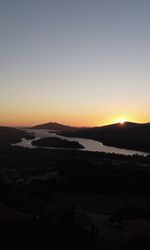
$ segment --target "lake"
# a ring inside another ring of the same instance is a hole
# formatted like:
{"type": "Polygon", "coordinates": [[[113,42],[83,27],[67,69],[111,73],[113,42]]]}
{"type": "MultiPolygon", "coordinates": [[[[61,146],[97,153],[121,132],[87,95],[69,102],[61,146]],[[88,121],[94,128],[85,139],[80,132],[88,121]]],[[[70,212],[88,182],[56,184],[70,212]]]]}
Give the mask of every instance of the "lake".
{"type": "Polygon", "coordinates": [[[84,146],[84,149],[81,149],[79,150],[86,151],[98,152],[113,153],[127,155],[132,155],[136,154],[139,155],[143,155],[145,156],[149,154],[144,152],[133,150],[131,150],[114,147],[108,146],[103,145],[101,142],[89,139],[78,138],[61,136],[56,134],[53,130],[50,134],[49,131],[51,130],[41,129],[22,129],[29,133],[32,133],[35,137],[35,139],[30,140],[23,138],[22,137],[22,141],[16,144],[13,144],[13,145],[30,148],[35,148],[38,146],[33,146],[32,143],[32,141],[37,140],[41,138],[52,137],[56,137],[70,141],[76,141],[80,143],[80,144],[84,146]]]}

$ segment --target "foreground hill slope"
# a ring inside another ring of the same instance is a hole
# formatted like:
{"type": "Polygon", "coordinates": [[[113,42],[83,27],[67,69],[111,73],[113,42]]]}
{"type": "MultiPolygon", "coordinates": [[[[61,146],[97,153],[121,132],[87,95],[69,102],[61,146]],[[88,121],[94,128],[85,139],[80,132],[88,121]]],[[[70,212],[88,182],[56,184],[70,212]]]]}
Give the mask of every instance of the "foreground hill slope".
{"type": "Polygon", "coordinates": [[[70,127],[72,126],[63,125],[58,123],[52,122],[47,123],[38,125],[37,125],[31,128],[36,129],[47,129],[61,131],[70,131],[78,129],[75,127],[70,127]]]}
{"type": "Polygon", "coordinates": [[[130,149],[139,150],[147,152],[150,152],[150,123],[142,124],[136,123],[126,122],[123,124],[114,124],[106,126],[90,128],[88,129],[79,129],[81,130],[63,132],[60,134],[67,136],[74,137],[87,138],[92,139],[103,142],[106,145],[113,146],[130,149]]]}
{"type": "Polygon", "coordinates": [[[0,148],[7,146],[9,146],[13,143],[16,143],[20,141],[21,139],[22,138],[26,138],[28,139],[35,138],[24,131],[19,129],[8,127],[0,126],[0,148]]]}

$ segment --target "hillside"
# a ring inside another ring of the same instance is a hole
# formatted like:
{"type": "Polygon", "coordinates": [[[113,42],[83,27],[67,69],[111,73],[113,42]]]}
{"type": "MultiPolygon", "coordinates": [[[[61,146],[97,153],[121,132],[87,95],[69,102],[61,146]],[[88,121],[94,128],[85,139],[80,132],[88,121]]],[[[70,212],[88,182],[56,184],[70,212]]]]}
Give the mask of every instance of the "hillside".
{"type": "Polygon", "coordinates": [[[7,146],[9,146],[13,143],[16,143],[20,141],[22,137],[29,139],[34,138],[34,136],[30,135],[26,132],[22,130],[14,128],[8,127],[6,127],[0,126],[0,148],[7,146]]]}
{"type": "Polygon", "coordinates": [[[42,125],[37,125],[31,128],[36,129],[48,129],[58,131],[70,131],[78,129],[75,127],[70,127],[72,126],[63,125],[58,123],[52,122],[48,122],[50,123],[40,124],[42,125]]]}
{"type": "Polygon", "coordinates": [[[150,152],[150,123],[143,124],[126,122],[127,123],[121,124],[114,124],[106,126],[90,128],[91,129],[79,129],[81,130],[62,132],[61,134],[66,136],[75,137],[94,139],[94,140],[101,141],[103,144],[111,146],[115,146],[121,148],[131,149],[143,151],[148,152],[150,152]]]}

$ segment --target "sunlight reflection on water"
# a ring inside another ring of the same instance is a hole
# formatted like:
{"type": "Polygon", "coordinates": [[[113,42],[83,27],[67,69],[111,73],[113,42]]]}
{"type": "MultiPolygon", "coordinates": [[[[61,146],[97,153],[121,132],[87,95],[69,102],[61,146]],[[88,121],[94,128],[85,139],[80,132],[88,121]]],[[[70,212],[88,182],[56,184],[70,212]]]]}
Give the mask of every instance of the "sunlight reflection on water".
{"type": "Polygon", "coordinates": [[[23,138],[22,137],[22,141],[14,145],[30,148],[35,148],[37,147],[32,145],[32,141],[37,140],[41,138],[52,137],[56,137],[64,139],[66,139],[69,141],[76,141],[80,143],[80,144],[84,146],[84,149],[80,149],[80,150],[96,152],[114,153],[119,154],[128,155],[132,155],[136,154],[139,155],[143,155],[145,156],[149,154],[144,152],[133,150],[123,149],[115,147],[107,146],[104,145],[100,142],[94,140],[81,138],[67,137],[62,136],[58,135],[53,131],[52,130],[50,134],[49,131],[50,130],[42,129],[24,129],[25,131],[29,133],[33,133],[35,137],[35,139],[30,140],[23,138]]]}

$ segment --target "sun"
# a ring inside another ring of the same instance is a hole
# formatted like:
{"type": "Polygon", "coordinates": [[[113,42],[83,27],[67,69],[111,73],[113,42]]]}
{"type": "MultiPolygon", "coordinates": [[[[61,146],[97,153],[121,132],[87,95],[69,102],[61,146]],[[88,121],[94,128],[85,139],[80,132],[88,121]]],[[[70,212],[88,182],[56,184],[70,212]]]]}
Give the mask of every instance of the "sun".
{"type": "Polygon", "coordinates": [[[119,123],[123,125],[126,121],[125,118],[118,118],[117,121],[117,123],[119,123]]]}

